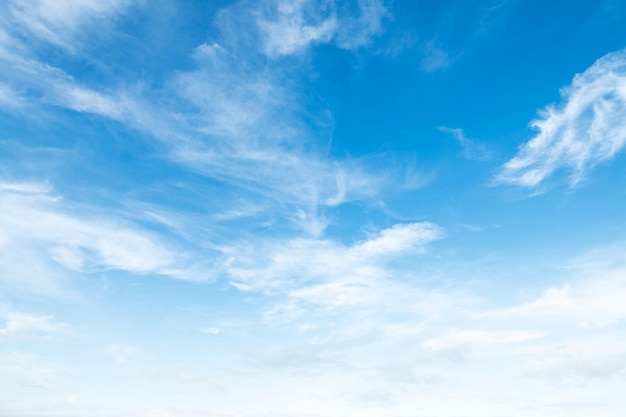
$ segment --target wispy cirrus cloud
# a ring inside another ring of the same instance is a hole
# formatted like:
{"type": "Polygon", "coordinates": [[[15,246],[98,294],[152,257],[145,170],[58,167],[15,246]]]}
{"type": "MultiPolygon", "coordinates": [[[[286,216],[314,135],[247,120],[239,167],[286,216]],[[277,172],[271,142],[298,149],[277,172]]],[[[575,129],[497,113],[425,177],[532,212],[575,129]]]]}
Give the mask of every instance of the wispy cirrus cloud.
{"type": "Polygon", "coordinates": [[[283,295],[297,302],[329,308],[336,308],[376,304],[403,285],[391,281],[392,269],[389,264],[402,255],[414,255],[424,251],[424,246],[443,237],[443,229],[431,223],[424,222],[398,225],[382,230],[378,235],[352,245],[343,245],[332,240],[314,239],[295,239],[287,242],[278,241],[271,245],[267,241],[261,251],[252,247],[242,252],[239,246],[227,252],[228,258],[225,268],[233,285],[243,290],[264,292],[283,295]]]}
{"type": "Polygon", "coordinates": [[[552,105],[540,112],[540,118],[532,122],[531,126],[540,132],[535,137],[521,147],[517,155],[502,166],[496,180],[501,183],[517,184],[524,187],[533,188],[539,187],[545,180],[559,170],[564,169],[571,171],[569,182],[573,187],[581,182],[592,167],[614,157],[626,145],[626,120],[623,116],[626,112],[626,49],[603,56],[582,73],[577,75],[570,86],[563,88],[561,92],[562,100],[560,105],[552,105]]]}
{"type": "Polygon", "coordinates": [[[284,77],[281,67],[267,67],[257,62],[242,64],[238,56],[244,52],[214,43],[200,45],[193,54],[198,65],[196,70],[177,74],[172,86],[180,100],[193,109],[185,115],[181,114],[177,122],[184,128],[186,138],[173,146],[173,157],[190,168],[261,197],[292,207],[291,217],[296,220],[300,212],[314,224],[318,206],[336,206],[348,200],[371,197],[386,180],[385,173],[377,176],[370,174],[358,161],[330,159],[320,148],[320,140],[329,134],[332,123],[323,110],[320,114],[311,113],[299,100],[298,94],[289,85],[295,81],[284,77]],[[301,122],[301,118],[319,117],[319,130],[315,131],[301,122]]]}
{"type": "Polygon", "coordinates": [[[71,51],[75,49],[77,42],[76,36],[79,30],[84,30],[86,26],[97,21],[101,23],[121,12],[131,4],[134,0],[70,0],[61,2],[50,0],[38,0],[27,2],[8,0],[0,6],[6,17],[2,23],[9,28],[20,38],[26,39],[33,36],[44,42],[58,46],[71,51]]]}
{"type": "MultiPolygon", "coordinates": [[[[292,25],[307,25],[290,14],[302,17],[319,4],[305,1],[293,4],[277,1],[252,6],[241,2],[221,10],[215,19],[221,31],[214,40],[197,46],[190,54],[194,64],[192,69],[173,73],[161,88],[152,89],[136,86],[110,84],[105,88],[94,86],[39,59],[34,51],[14,45],[0,52],[0,57],[6,65],[0,70],[9,81],[0,91],[0,101],[13,111],[29,105],[24,117],[33,117],[34,111],[59,107],[116,121],[166,146],[168,158],[187,168],[232,187],[258,208],[252,215],[258,217],[279,215],[290,220],[295,227],[315,235],[324,231],[326,221],[320,211],[356,199],[366,199],[375,196],[396,172],[394,167],[373,172],[360,160],[328,157],[325,147],[332,133],[332,116],[320,105],[307,105],[298,90],[300,79],[290,73],[301,70],[299,62],[268,63],[262,54],[268,52],[258,39],[241,35],[254,24],[262,33],[265,23],[272,21],[270,33],[289,32],[292,25]]],[[[360,1],[350,6],[327,3],[339,25],[333,33],[332,39],[320,38],[318,42],[328,42],[343,48],[351,48],[367,44],[369,37],[382,30],[381,21],[388,11],[380,1],[360,1]]],[[[123,10],[127,2],[111,2],[110,7],[85,7],[84,13],[98,16],[123,10]]],[[[80,19],[64,14],[58,19],[80,19]]],[[[313,42],[310,38],[299,46],[313,42]]]]}
{"type": "Polygon", "coordinates": [[[173,250],[163,239],[120,217],[114,220],[109,213],[106,220],[97,216],[88,218],[74,214],[71,208],[65,205],[60,197],[54,194],[48,184],[26,183],[1,183],[0,188],[0,208],[3,214],[0,220],[0,245],[5,256],[20,254],[20,262],[2,262],[4,281],[29,282],[28,276],[23,276],[16,264],[22,265],[47,259],[52,270],[59,267],[78,272],[91,272],[103,269],[116,269],[136,273],[154,273],[189,279],[202,278],[202,270],[184,264],[187,257],[183,252],[173,250]]]}
{"type": "Polygon", "coordinates": [[[309,46],[326,43],[331,43],[341,48],[348,49],[354,49],[369,44],[372,36],[379,34],[382,30],[383,19],[389,16],[389,12],[383,0],[365,0],[342,2],[331,0],[307,0],[289,1],[279,0],[268,3],[260,9],[256,20],[264,40],[263,49],[268,56],[274,57],[301,53],[307,50],[309,46]]]}
{"type": "Polygon", "coordinates": [[[25,106],[26,102],[22,96],[16,91],[11,87],[5,84],[0,83],[0,106],[9,111],[17,110],[25,106]]]}

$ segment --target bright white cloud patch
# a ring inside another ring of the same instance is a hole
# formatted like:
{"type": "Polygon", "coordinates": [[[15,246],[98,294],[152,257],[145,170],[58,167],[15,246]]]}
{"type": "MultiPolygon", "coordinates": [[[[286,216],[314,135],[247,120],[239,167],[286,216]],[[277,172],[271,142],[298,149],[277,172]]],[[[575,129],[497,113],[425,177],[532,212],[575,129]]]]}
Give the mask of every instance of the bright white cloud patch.
{"type": "Polygon", "coordinates": [[[573,186],[583,180],[587,171],[595,165],[614,157],[626,144],[626,62],[626,49],[602,57],[584,72],[576,76],[571,85],[562,90],[562,103],[557,106],[550,106],[541,112],[539,119],[532,122],[531,126],[539,131],[535,137],[520,148],[518,154],[504,165],[497,178],[501,182],[516,184],[526,187],[536,187],[558,170],[563,168],[571,171],[570,181],[573,186]]]}
{"type": "Polygon", "coordinates": [[[426,222],[401,225],[395,225],[391,228],[382,230],[378,236],[357,245],[354,249],[355,252],[361,253],[365,256],[374,256],[403,251],[409,249],[415,249],[433,241],[443,237],[443,232],[441,228],[431,223],[426,222]]]}
{"type": "Polygon", "coordinates": [[[13,277],[10,271],[15,271],[15,264],[24,264],[32,261],[22,258],[26,252],[35,259],[41,259],[42,255],[69,270],[84,272],[91,272],[103,269],[117,269],[137,273],[156,273],[192,279],[192,268],[183,267],[186,256],[182,253],[171,250],[154,235],[131,225],[121,219],[114,221],[95,218],[84,218],[72,214],[70,209],[64,206],[60,198],[51,193],[47,185],[15,183],[1,183],[0,188],[0,210],[4,214],[0,218],[0,244],[5,255],[11,253],[17,257],[13,263],[4,264],[3,280],[28,280],[28,277],[13,277]]]}

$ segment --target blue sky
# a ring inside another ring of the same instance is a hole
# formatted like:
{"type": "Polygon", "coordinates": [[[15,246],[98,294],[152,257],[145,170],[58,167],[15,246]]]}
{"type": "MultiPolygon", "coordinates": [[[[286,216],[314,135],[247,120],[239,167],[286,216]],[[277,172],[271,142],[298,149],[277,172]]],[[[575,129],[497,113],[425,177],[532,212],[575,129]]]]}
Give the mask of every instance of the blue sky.
{"type": "Polygon", "coordinates": [[[626,5],[619,1],[465,1],[303,0],[228,1],[122,0],[7,0],[0,5],[0,415],[11,417],[316,417],[621,416],[626,405],[626,215],[626,5]]]}

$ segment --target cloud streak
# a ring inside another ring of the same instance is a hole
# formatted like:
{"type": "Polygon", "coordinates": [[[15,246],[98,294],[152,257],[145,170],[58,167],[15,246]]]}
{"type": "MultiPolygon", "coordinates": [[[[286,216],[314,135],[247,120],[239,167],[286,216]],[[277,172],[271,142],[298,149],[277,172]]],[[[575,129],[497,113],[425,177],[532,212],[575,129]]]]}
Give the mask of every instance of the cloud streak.
{"type": "MultiPolygon", "coordinates": [[[[60,197],[54,195],[47,185],[28,183],[1,183],[0,188],[0,209],[3,213],[0,223],[0,245],[7,250],[15,251],[20,248],[37,259],[47,259],[68,270],[87,273],[105,269],[116,269],[136,273],[153,273],[188,279],[201,278],[202,273],[184,264],[185,254],[171,249],[161,238],[140,228],[121,218],[105,220],[98,218],[82,218],[72,213],[71,209],[64,207],[60,197]]],[[[27,277],[12,277],[10,271],[3,271],[4,279],[21,281],[27,277]]],[[[26,258],[21,262],[29,262],[26,258]]]]}
{"type": "Polygon", "coordinates": [[[537,188],[559,170],[566,169],[570,171],[569,181],[572,186],[579,184],[591,168],[614,157],[626,144],[626,61],[626,49],[603,56],[581,74],[576,75],[571,85],[561,90],[561,104],[549,106],[540,112],[540,118],[532,122],[531,126],[539,132],[536,136],[520,148],[518,154],[503,166],[496,178],[498,182],[512,184],[530,188],[537,188]]]}
{"type": "Polygon", "coordinates": [[[389,265],[396,259],[405,255],[414,255],[423,252],[424,246],[443,237],[443,230],[430,222],[417,223],[396,225],[367,240],[348,246],[339,244],[331,240],[313,239],[297,239],[286,242],[277,242],[270,246],[266,243],[265,250],[258,252],[252,248],[240,253],[237,247],[231,250],[225,267],[233,285],[243,290],[252,290],[285,295],[295,301],[324,308],[335,308],[376,304],[388,296],[387,292],[399,290],[392,281],[386,282],[393,275],[389,265]]]}
{"type": "Polygon", "coordinates": [[[11,311],[0,312],[0,318],[4,318],[5,322],[4,327],[0,327],[0,336],[7,338],[12,338],[37,334],[41,335],[63,333],[71,331],[72,327],[65,323],[55,321],[53,315],[34,315],[11,311]]]}
{"type": "Polygon", "coordinates": [[[32,35],[40,40],[74,52],[77,42],[77,33],[85,28],[89,23],[97,22],[102,23],[124,10],[131,4],[132,0],[71,0],[60,2],[52,0],[35,0],[27,3],[11,0],[7,0],[0,8],[10,18],[6,20],[15,33],[19,33],[21,37],[28,38],[27,34],[32,35]]]}

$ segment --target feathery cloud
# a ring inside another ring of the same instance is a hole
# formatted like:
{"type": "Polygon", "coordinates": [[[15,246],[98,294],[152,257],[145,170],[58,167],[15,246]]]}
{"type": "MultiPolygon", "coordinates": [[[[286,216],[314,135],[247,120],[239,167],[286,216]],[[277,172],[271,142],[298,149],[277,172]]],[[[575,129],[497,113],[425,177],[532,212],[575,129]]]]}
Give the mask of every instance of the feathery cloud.
{"type": "Polygon", "coordinates": [[[626,49],[603,56],[581,74],[576,75],[571,85],[561,90],[562,101],[560,105],[551,105],[540,112],[540,118],[532,122],[531,126],[540,132],[519,149],[518,154],[504,165],[496,178],[498,182],[514,184],[530,188],[536,188],[559,169],[567,169],[571,171],[570,184],[574,186],[584,179],[589,170],[598,164],[613,158],[626,145],[626,55],[626,49]]]}
{"type": "Polygon", "coordinates": [[[341,48],[348,49],[354,49],[368,44],[372,37],[382,32],[382,20],[390,15],[383,1],[379,0],[365,0],[342,2],[331,0],[304,0],[292,1],[278,0],[270,2],[261,8],[257,22],[262,34],[264,41],[263,47],[266,54],[271,57],[301,53],[307,50],[309,46],[324,43],[331,43],[341,48]]]}
{"type": "Polygon", "coordinates": [[[393,282],[385,282],[392,274],[389,265],[394,259],[406,254],[413,254],[422,252],[425,245],[442,238],[444,234],[441,228],[431,223],[423,222],[398,225],[383,230],[376,236],[351,246],[343,245],[331,240],[315,239],[296,239],[285,242],[275,242],[272,246],[266,242],[261,252],[252,248],[242,251],[238,247],[227,251],[229,258],[225,267],[233,285],[241,289],[283,294],[296,301],[328,308],[371,305],[388,296],[387,292],[399,290],[393,282]]]}
{"type": "Polygon", "coordinates": [[[37,0],[26,2],[7,0],[0,8],[11,19],[7,19],[3,22],[9,25],[14,32],[27,39],[29,34],[45,42],[62,47],[71,51],[75,49],[77,32],[98,19],[101,23],[107,19],[121,12],[131,4],[132,0],[66,0],[61,2],[52,0],[37,0]]]}
{"type": "MultiPolygon", "coordinates": [[[[122,218],[112,220],[110,214],[107,220],[100,218],[83,218],[72,213],[72,210],[65,206],[60,198],[51,193],[48,185],[25,183],[1,183],[0,188],[0,209],[4,215],[0,218],[0,246],[15,251],[21,248],[36,259],[48,259],[71,271],[88,272],[101,269],[117,269],[135,273],[154,273],[183,278],[194,278],[194,268],[184,265],[184,253],[172,250],[162,239],[122,218]]],[[[10,268],[2,274],[5,280],[25,280],[27,277],[10,277],[10,268]]],[[[27,258],[21,262],[30,262],[27,258]]],[[[11,264],[3,264],[3,268],[11,264]]]]}

